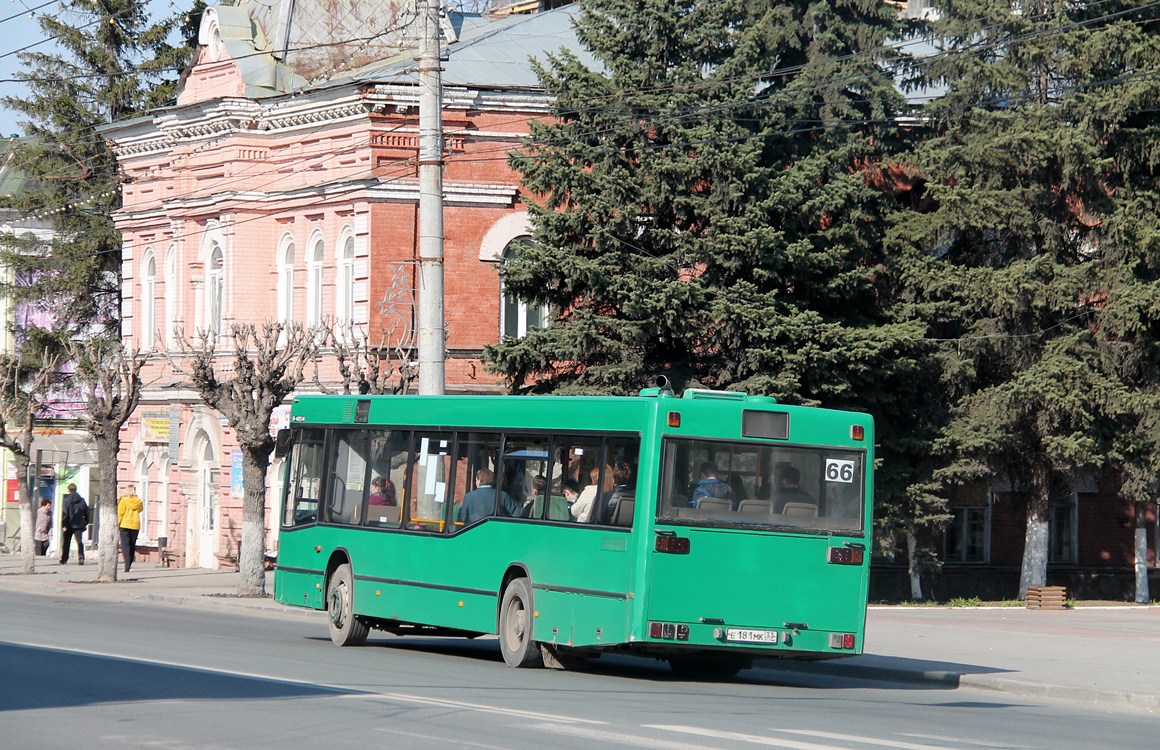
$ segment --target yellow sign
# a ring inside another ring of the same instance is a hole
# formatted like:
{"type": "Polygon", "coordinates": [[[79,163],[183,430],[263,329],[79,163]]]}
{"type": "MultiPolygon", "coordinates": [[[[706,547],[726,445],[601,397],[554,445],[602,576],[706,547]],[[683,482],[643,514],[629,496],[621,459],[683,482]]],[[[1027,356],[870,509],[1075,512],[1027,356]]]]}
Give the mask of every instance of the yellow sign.
{"type": "Polygon", "coordinates": [[[143,434],[145,442],[151,444],[166,444],[169,442],[170,422],[169,417],[164,414],[151,413],[143,415],[142,420],[143,434]]]}

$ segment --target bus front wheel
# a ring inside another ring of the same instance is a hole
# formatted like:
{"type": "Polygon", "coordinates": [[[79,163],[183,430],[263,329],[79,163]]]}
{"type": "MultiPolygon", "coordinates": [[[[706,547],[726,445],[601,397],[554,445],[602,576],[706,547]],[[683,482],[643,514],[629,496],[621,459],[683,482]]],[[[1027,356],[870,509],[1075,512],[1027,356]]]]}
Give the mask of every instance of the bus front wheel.
{"type": "Polygon", "coordinates": [[[537,644],[533,639],[533,621],[532,590],[527,578],[516,578],[509,583],[504,592],[501,603],[499,618],[499,639],[502,655],[508,665],[514,667],[524,667],[531,666],[538,660],[542,658],[537,644]]]}
{"type": "Polygon", "coordinates": [[[332,641],[339,646],[359,646],[366,641],[369,629],[365,623],[355,616],[353,605],[353,577],[349,563],[337,566],[328,583],[327,604],[329,619],[329,630],[332,641]]]}

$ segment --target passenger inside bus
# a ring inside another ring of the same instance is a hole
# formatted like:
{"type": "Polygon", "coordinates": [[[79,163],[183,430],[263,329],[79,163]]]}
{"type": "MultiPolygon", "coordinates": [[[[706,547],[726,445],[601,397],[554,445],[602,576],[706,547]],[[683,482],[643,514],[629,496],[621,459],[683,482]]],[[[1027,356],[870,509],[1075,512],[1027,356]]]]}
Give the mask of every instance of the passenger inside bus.
{"type": "Polygon", "coordinates": [[[622,462],[617,464],[613,469],[613,477],[614,485],[612,490],[606,494],[606,517],[611,520],[615,515],[616,508],[623,499],[634,499],[634,482],[633,471],[630,465],[622,462]]]}
{"type": "Polygon", "coordinates": [[[391,506],[397,506],[397,500],[392,483],[376,476],[371,480],[371,490],[368,499],[368,505],[391,506]]]}
{"type": "Polygon", "coordinates": [[[726,500],[732,505],[733,499],[733,490],[731,486],[717,477],[718,470],[714,462],[706,461],[701,464],[698,482],[693,488],[688,506],[695,508],[700,507],[702,501],[711,498],[726,500]]]}
{"type": "Polygon", "coordinates": [[[610,492],[613,488],[612,468],[606,465],[604,467],[594,466],[590,471],[591,483],[585,487],[571,508],[571,513],[574,520],[579,523],[588,523],[592,521],[593,512],[596,507],[598,497],[604,497],[604,493],[610,492]]]}
{"type": "Polygon", "coordinates": [[[801,473],[797,467],[792,465],[786,465],[781,468],[775,506],[775,513],[785,513],[785,508],[788,503],[807,504],[816,504],[816,500],[808,493],[800,487],[801,473]]]}
{"type": "Polygon", "coordinates": [[[532,485],[532,495],[524,502],[522,516],[529,517],[533,516],[533,509],[542,503],[542,499],[547,483],[547,479],[542,475],[537,475],[533,478],[532,485]]]}
{"type": "MultiPolygon", "coordinates": [[[[476,476],[476,488],[465,495],[458,514],[458,519],[465,527],[495,514],[496,498],[496,493],[494,472],[485,468],[477,471],[476,476]]],[[[521,517],[523,508],[506,492],[501,490],[499,494],[500,511],[502,515],[513,517],[521,517]]]]}

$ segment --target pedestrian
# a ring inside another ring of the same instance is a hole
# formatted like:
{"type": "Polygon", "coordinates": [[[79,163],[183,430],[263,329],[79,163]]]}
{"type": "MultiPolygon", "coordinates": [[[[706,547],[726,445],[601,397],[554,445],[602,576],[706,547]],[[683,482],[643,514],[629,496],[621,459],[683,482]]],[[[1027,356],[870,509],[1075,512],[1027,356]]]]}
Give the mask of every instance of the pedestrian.
{"type": "Polygon", "coordinates": [[[71,541],[75,537],[78,553],[78,565],[84,565],[84,555],[83,534],[89,522],[89,508],[84,498],[78,494],[76,484],[68,484],[68,492],[63,499],[64,503],[62,513],[62,552],[59,564],[67,564],[70,551],[71,541]]]}
{"type": "Polygon", "coordinates": [[[36,520],[34,537],[36,552],[37,556],[46,556],[51,536],[51,531],[53,523],[51,502],[47,497],[41,501],[36,520]]]}
{"type": "Polygon", "coordinates": [[[122,556],[124,561],[124,569],[127,574],[130,570],[135,559],[135,549],[141,525],[140,516],[143,509],[143,502],[136,494],[134,485],[125,485],[125,495],[119,498],[117,506],[117,514],[122,556]]]}

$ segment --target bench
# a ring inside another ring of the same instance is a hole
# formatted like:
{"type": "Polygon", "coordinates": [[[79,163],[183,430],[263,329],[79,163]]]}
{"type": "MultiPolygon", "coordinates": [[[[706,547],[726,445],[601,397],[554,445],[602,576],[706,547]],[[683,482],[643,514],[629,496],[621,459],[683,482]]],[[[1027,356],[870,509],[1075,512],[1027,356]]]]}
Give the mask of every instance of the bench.
{"type": "Polygon", "coordinates": [[[1028,587],[1025,601],[1026,609],[1050,609],[1061,610],[1067,608],[1066,599],[1066,588],[1062,586],[1044,586],[1040,587],[1028,587]]]}

